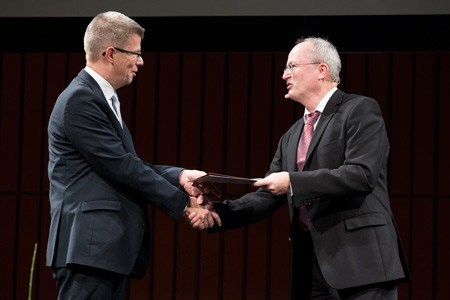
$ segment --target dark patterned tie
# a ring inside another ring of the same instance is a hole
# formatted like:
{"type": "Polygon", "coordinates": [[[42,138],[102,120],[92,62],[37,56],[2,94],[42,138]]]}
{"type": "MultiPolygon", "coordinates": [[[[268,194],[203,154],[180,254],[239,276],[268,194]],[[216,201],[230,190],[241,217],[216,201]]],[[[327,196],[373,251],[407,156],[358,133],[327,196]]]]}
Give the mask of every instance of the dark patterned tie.
{"type": "MultiPolygon", "coordinates": [[[[304,166],[307,152],[314,130],[314,125],[319,117],[321,112],[315,111],[316,112],[306,115],[306,122],[304,126],[303,132],[300,140],[297,155],[297,170],[302,171],[304,166]]],[[[308,221],[307,212],[305,206],[301,206],[299,209],[299,213],[300,225],[305,231],[308,227],[308,221]]]]}

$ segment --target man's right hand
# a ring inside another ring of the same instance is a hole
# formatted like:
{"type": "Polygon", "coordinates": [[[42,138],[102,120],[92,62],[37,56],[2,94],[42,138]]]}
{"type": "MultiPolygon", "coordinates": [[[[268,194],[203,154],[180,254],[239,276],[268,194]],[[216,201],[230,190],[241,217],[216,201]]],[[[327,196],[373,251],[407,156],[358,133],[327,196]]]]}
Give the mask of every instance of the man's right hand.
{"type": "Polygon", "coordinates": [[[203,230],[203,229],[213,227],[215,222],[221,227],[221,220],[218,214],[213,210],[212,205],[208,198],[200,194],[198,197],[189,196],[189,203],[185,210],[184,215],[183,213],[184,218],[194,229],[203,230]]]}

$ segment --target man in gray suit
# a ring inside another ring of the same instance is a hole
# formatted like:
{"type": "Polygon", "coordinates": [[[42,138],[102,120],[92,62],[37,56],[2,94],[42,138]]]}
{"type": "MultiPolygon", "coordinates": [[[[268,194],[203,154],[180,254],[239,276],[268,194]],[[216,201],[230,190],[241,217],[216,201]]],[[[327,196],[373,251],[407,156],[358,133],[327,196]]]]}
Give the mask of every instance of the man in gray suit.
{"type": "Polygon", "coordinates": [[[341,66],[339,54],[332,44],[321,38],[310,38],[299,41],[289,54],[283,78],[286,82],[288,92],[285,97],[301,103],[305,108],[304,117],[297,122],[282,136],[266,177],[253,185],[261,188],[256,192],[248,194],[237,200],[214,203],[214,208],[222,220],[222,227],[217,226],[210,231],[223,231],[257,222],[269,216],[282,205],[287,202],[289,206],[291,229],[291,299],[397,299],[397,283],[409,279],[409,274],[390,206],[387,188],[387,164],[389,144],[383,119],[377,102],[367,97],[346,94],[337,88],[341,66]]]}
{"type": "Polygon", "coordinates": [[[208,227],[220,221],[217,215],[209,210],[210,205],[201,194],[209,191],[208,187],[195,186],[188,181],[206,173],[167,166],[152,165],[141,160],[135,152],[131,136],[121,117],[116,91],[123,86],[131,83],[138,70],[144,63],[140,53],[144,29],[133,20],[118,12],[101,13],[93,19],[86,30],[84,41],[87,65],[61,94],[56,101],[48,126],[49,144],[49,163],[48,170],[50,185],[51,223],[47,251],[47,265],[51,267],[57,283],[59,299],[126,299],[126,284],[129,277],[142,278],[147,271],[150,239],[147,204],[151,204],[176,220],[184,213],[196,212],[199,217],[194,222],[198,228],[208,227]]]}

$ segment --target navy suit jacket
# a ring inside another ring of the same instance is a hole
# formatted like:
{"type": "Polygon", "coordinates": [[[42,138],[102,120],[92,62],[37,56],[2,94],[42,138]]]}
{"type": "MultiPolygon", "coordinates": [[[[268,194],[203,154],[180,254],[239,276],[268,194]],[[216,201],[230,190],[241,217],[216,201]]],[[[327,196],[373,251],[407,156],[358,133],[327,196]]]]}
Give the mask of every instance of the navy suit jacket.
{"type": "Polygon", "coordinates": [[[148,266],[149,244],[149,229],[147,204],[151,204],[175,219],[180,217],[188,201],[187,194],[179,189],[179,175],[182,169],[174,167],[151,165],[143,161],[136,155],[131,136],[125,124],[121,127],[97,83],[86,71],[82,70],[57,99],[49,121],[48,131],[49,141],[49,159],[48,172],[50,184],[51,223],[47,251],[47,266],[63,267],[69,264],[77,264],[99,268],[139,278],[144,276],[148,266]]]}
{"type": "Polygon", "coordinates": [[[312,258],[311,249],[313,245],[322,274],[329,285],[337,289],[347,288],[380,282],[401,280],[409,277],[401,245],[391,211],[387,186],[387,164],[389,145],[384,123],[378,104],[375,100],[361,96],[344,94],[341,90],[337,90],[330,99],[320,117],[308,149],[304,168],[302,172],[296,171],[296,158],[298,145],[304,123],[303,118],[298,121],[282,136],[268,173],[284,171],[289,172],[293,193],[278,197],[261,190],[248,194],[237,200],[214,203],[214,207],[221,217],[223,226],[213,230],[226,230],[253,223],[269,216],[284,203],[288,202],[291,222],[291,292],[292,299],[309,299],[312,258]],[[295,207],[306,206],[310,226],[308,234],[298,226],[298,211],[295,207]]]}

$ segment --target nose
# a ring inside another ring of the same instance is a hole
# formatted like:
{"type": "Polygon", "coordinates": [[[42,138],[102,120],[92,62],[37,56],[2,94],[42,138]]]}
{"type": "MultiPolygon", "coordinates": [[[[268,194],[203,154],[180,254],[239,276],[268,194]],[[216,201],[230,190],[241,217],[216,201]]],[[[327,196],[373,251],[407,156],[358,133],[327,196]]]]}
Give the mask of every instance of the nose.
{"type": "Polygon", "coordinates": [[[285,80],[287,79],[290,74],[291,76],[291,73],[284,71],[282,75],[282,79],[285,80]]]}
{"type": "Polygon", "coordinates": [[[139,56],[136,62],[136,64],[139,68],[140,67],[144,65],[144,61],[142,56],[139,56]]]}

